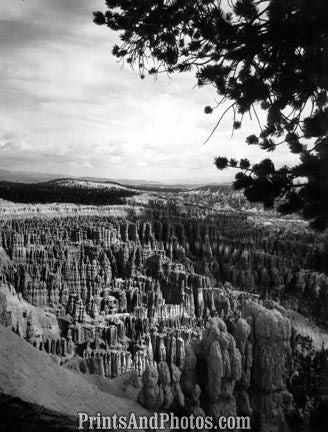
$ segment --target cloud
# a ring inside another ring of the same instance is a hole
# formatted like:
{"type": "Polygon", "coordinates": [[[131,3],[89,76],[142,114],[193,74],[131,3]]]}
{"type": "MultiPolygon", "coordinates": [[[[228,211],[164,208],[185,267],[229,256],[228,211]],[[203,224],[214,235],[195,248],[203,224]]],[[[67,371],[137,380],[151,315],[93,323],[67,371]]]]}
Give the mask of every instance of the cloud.
{"type": "MultiPolygon", "coordinates": [[[[170,78],[161,75],[155,82],[151,76],[142,81],[136,72],[126,66],[122,68],[110,53],[113,43],[118,41],[118,35],[105,28],[94,25],[92,21],[92,11],[105,9],[104,0],[32,0],[24,1],[0,0],[0,4],[4,6],[0,19],[0,95],[2,102],[0,109],[0,167],[77,175],[142,178],[160,180],[172,178],[222,176],[212,165],[213,156],[224,153],[236,157],[263,157],[260,151],[245,145],[245,138],[258,127],[249,123],[231,139],[231,118],[224,119],[208,144],[202,145],[214,126],[219,113],[215,111],[211,116],[204,115],[204,105],[214,105],[215,91],[209,88],[196,89],[194,73],[176,75],[170,78]]],[[[279,150],[274,157],[279,161],[291,159],[288,151],[279,150]]]]}
{"type": "Polygon", "coordinates": [[[2,46],[6,46],[7,49],[12,48],[16,48],[17,46],[24,47],[29,46],[35,42],[45,40],[50,34],[49,30],[40,27],[30,22],[21,22],[13,20],[2,20],[0,30],[0,42],[2,46]]]}

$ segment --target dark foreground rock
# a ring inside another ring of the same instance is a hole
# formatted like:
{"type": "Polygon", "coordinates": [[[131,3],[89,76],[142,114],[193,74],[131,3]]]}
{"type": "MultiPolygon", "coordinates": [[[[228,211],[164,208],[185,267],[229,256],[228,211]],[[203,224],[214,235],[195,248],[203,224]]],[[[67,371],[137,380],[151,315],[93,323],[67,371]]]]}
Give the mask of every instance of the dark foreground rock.
{"type": "Polygon", "coordinates": [[[29,403],[18,398],[12,397],[8,395],[0,394],[0,408],[1,412],[0,421],[0,429],[4,432],[38,432],[42,431],[53,432],[69,432],[77,430],[76,418],[62,415],[34,404],[29,403]]]}

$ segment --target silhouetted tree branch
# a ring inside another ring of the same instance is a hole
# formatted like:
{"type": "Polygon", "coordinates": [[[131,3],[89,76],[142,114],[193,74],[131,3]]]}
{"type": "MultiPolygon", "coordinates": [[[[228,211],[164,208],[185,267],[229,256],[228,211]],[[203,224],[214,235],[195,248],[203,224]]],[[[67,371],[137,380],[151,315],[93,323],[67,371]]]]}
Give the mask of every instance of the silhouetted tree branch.
{"type": "Polygon", "coordinates": [[[253,174],[248,171],[237,173],[234,187],[243,189],[245,195],[250,201],[261,202],[267,207],[272,207],[278,197],[285,200],[278,210],[283,213],[301,211],[304,217],[310,220],[313,228],[323,231],[328,225],[328,96],[328,11],[326,0],[207,0],[106,0],[107,11],[94,13],[94,22],[120,32],[121,43],[113,47],[113,55],[137,68],[142,79],[146,73],[156,75],[162,72],[172,73],[195,70],[198,86],[212,85],[222,99],[215,107],[207,106],[204,113],[210,114],[225,101],[229,100],[233,103],[224,111],[207,140],[212,136],[224,115],[233,109],[233,129],[242,127],[244,113],[254,114],[261,131],[247,138],[247,144],[256,145],[270,153],[285,142],[292,153],[299,155],[300,161],[296,166],[275,168],[269,158],[252,166],[253,174]],[[266,112],[266,125],[261,125],[257,112],[258,106],[266,112]],[[295,180],[305,178],[301,185],[295,188],[295,180]]]}

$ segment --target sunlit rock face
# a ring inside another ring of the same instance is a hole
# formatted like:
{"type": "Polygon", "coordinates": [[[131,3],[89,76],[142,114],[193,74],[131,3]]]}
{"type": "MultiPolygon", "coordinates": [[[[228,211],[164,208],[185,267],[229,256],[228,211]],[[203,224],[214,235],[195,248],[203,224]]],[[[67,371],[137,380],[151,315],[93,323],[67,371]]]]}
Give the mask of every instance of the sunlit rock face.
{"type": "Polygon", "coordinates": [[[260,305],[250,302],[246,303],[242,312],[245,318],[251,325],[251,330],[250,334],[253,339],[253,364],[251,376],[250,396],[252,405],[256,406],[261,414],[263,424],[270,425],[274,425],[278,428],[281,423],[284,423],[284,416],[292,409],[292,396],[287,389],[287,378],[290,372],[290,363],[292,354],[290,342],[291,338],[291,325],[290,320],[275,309],[269,311],[260,305]]]}
{"type": "Polygon", "coordinates": [[[8,309],[7,303],[7,299],[4,293],[0,292],[0,324],[6,327],[10,327],[12,326],[12,322],[11,313],[8,309]]]}
{"type": "Polygon", "coordinates": [[[295,305],[311,315],[317,312],[317,320],[324,320],[326,304],[320,301],[328,290],[327,277],[311,268],[314,238],[308,237],[302,246],[301,237],[294,233],[276,231],[252,226],[243,214],[203,214],[193,208],[183,215],[154,205],[146,210],[142,217],[110,216],[75,216],[55,218],[30,218],[2,221],[0,232],[0,323],[10,327],[30,344],[52,356],[59,363],[89,374],[98,375],[108,380],[132,373],[137,383],[139,403],[151,410],[162,410],[199,415],[211,415],[217,424],[220,416],[250,416],[257,419],[261,431],[287,431],[288,418],[298,402],[293,399],[295,378],[302,367],[303,351],[296,356],[297,336],[301,330],[288,317],[288,308],[295,305]]]}

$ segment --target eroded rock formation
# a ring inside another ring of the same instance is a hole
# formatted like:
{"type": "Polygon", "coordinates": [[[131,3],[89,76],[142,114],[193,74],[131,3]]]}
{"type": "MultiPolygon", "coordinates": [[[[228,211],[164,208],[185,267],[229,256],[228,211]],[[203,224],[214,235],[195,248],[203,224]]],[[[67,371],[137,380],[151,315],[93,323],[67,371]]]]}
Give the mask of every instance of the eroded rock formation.
{"type": "Polygon", "coordinates": [[[296,354],[291,325],[285,307],[295,306],[317,316],[318,322],[325,322],[326,304],[322,302],[328,292],[327,276],[315,271],[313,260],[315,238],[251,226],[243,214],[195,214],[181,215],[177,210],[153,205],[140,217],[123,218],[104,216],[81,216],[53,219],[31,218],[2,221],[0,234],[1,260],[0,270],[1,286],[6,288],[0,292],[0,320],[38,349],[47,352],[61,364],[68,365],[76,357],[84,372],[110,379],[132,371],[140,382],[139,402],[149,409],[191,413],[199,415],[211,415],[217,423],[219,416],[239,415],[257,417],[264,431],[286,431],[288,417],[295,409],[290,378],[300,362],[296,354]]]}

